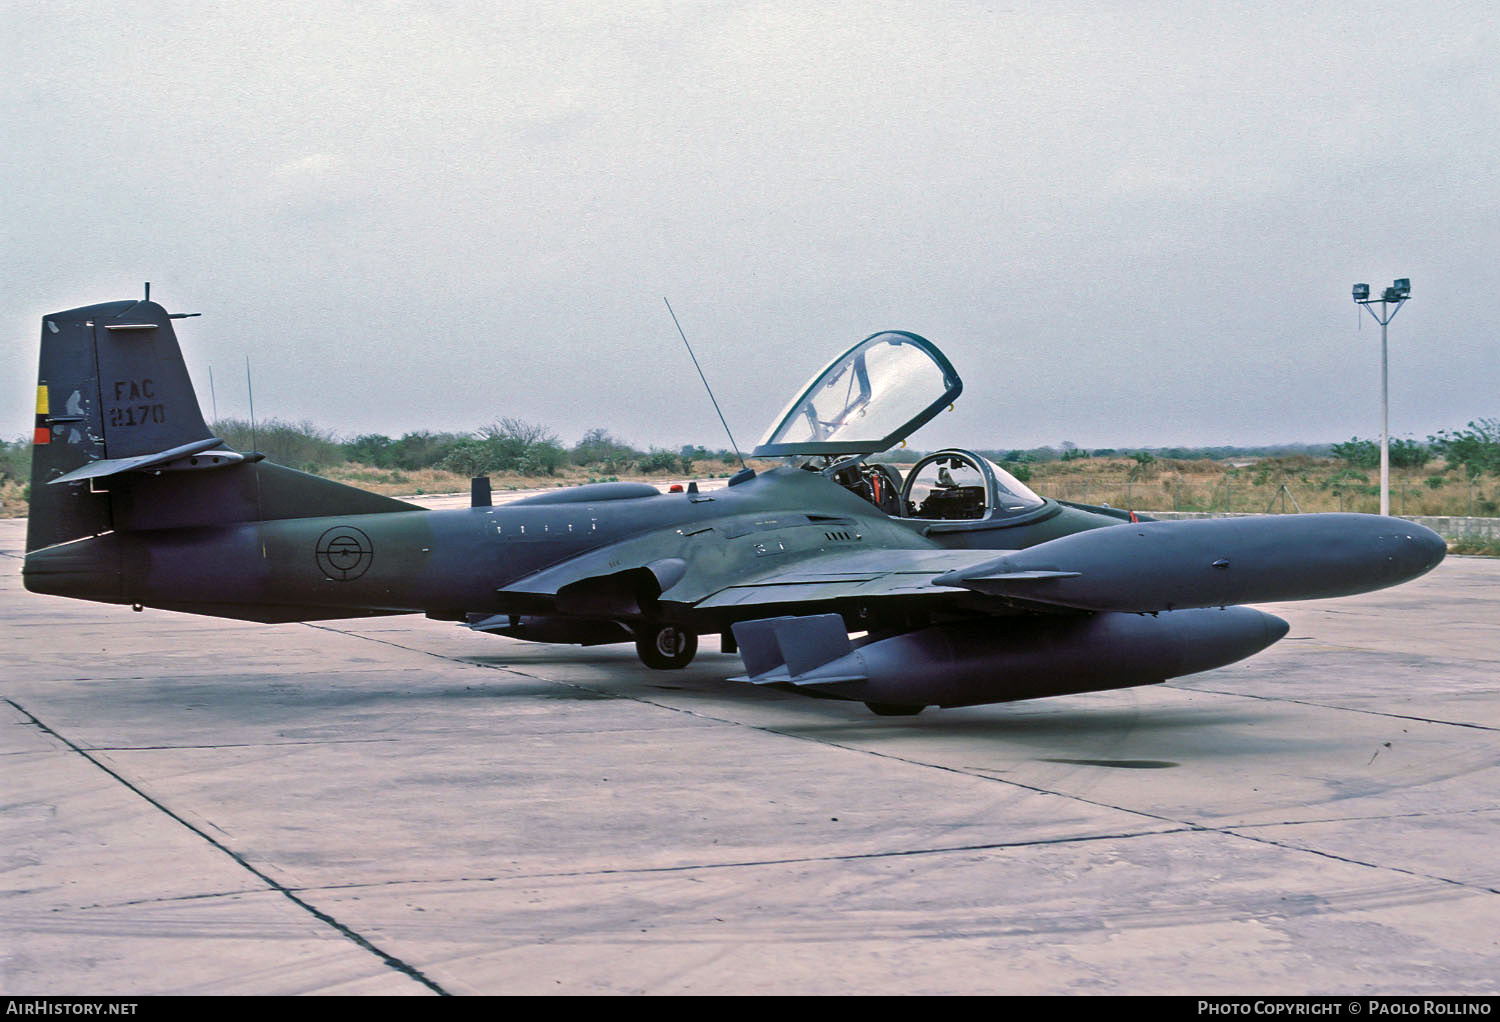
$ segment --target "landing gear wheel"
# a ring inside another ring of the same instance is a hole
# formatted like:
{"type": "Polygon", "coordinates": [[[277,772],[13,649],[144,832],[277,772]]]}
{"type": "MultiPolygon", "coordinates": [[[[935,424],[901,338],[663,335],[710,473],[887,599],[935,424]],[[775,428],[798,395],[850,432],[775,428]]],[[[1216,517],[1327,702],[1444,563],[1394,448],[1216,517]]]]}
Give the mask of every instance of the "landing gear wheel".
{"type": "Polygon", "coordinates": [[[925,705],[914,705],[873,702],[865,702],[866,707],[873,713],[879,716],[915,716],[925,709],[925,705]]]}
{"type": "Polygon", "coordinates": [[[698,635],[673,624],[647,624],[637,630],[636,646],[639,657],[646,666],[660,670],[680,669],[686,667],[695,656],[698,644],[698,635]]]}

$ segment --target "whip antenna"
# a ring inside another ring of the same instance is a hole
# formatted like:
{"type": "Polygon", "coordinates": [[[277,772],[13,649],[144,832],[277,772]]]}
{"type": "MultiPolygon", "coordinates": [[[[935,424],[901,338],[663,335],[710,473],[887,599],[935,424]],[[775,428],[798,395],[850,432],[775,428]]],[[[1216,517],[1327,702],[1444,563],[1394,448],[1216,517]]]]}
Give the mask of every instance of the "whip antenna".
{"type": "MultiPolygon", "coordinates": [[[[248,354],[245,361],[249,404],[252,454],[257,455],[256,462],[265,457],[258,452],[258,442],[256,436],[256,421],[253,400],[253,384],[250,360],[248,354]]],[[[263,522],[264,518],[261,504],[261,496],[258,464],[253,469],[253,475],[256,491],[257,520],[263,522]]],[[[266,551],[262,545],[262,552],[264,557],[266,551]]]]}
{"type": "Polygon", "coordinates": [[[249,401],[249,408],[252,450],[257,449],[256,430],[256,422],[253,401],[253,384],[251,373],[250,359],[247,354],[246,360],[247,392],[249,401]]]}
{"type": "Polygon", "coordinates": [[[725,420],[704,374],[672,308],[664,295],[664,301],[673,320],[698,372],[718,416],[728,436],[735,454],[744,470],[748,468],[734,438],[725,420]]]}

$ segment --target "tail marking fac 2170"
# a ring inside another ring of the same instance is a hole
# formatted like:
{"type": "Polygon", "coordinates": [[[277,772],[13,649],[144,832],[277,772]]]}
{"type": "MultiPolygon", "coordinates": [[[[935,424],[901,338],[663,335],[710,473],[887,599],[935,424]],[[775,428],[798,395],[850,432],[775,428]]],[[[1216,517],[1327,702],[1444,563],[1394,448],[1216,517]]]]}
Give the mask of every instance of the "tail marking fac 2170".
{"type": "Polygon", "coordinates": [[[1047,500],[974,451],[948,447],[904,467],[877,460],[958,399],[964,385],[946,356],[927,339],[901,330],[876,333],[838,355],[798,393],[751,456],[781,462],[769,471],[742,470],[722,489],[663,493],[644,483],[594,483],[495,506],[479,484],[468,508],[433,511],[276,465],[254,451],[233,451],[204,421],[168,312],[148,298],[73,309],[43,317],[24,581],[32,592],[260,622],[284,622],[417,612],[487,633],[545,642],[592,644],[633,641],[644,664],[660,669],[682,668],[694,658],[700,635],[715,634],[744,660],[743,683],[863,703],[885,715],[1157,683],[1252,656],[1286,634],[1287,622],[1242,604],[1341,596],[1398,584],[1433,568],[1446,553],[1440,536],[1397,518],[1338,513],[1159,523],[1140,513],[1047,500]]]}

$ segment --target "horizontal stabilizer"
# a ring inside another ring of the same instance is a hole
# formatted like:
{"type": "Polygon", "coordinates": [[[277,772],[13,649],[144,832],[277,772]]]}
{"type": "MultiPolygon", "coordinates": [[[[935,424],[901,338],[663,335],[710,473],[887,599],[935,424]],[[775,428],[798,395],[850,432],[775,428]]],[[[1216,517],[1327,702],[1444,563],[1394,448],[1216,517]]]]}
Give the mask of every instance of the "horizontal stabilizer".
{"type": "Polygon", "coordinates": [[[182,467],[225,467],[243,462],[246,458],[242,454],[228,450],[219,438],[210,437],[159,452],[124,458],[96,460],[48,481],[49,485],[102,478],[124,472],[180,467],[169,464],[180,460],[185,463],[182,467]],[[226,448],[200,458],[193,458],[215,448],[226,448]]]}

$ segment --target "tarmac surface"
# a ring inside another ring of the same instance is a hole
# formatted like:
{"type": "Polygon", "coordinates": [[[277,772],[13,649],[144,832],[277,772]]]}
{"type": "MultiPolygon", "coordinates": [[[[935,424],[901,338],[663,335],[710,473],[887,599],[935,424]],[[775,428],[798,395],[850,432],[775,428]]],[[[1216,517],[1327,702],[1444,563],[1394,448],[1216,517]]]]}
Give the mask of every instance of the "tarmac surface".
{"type": "Polygon", "coordinates": [[[684,672],[649,671],[628,646],[584,648],[529,645],[415,617],[267,626],[32,596],[20,586],[24,520],[0,521],[0,792],[0,993],[12,995],[709,993],[1496,994],[1500,979],[1500,560],[1452,557],[1419,581],[1363,597],[1266,607],[1292,623],[1287,639],[1248,661],[1160,686],[879,719],[861,707],[726,682],[740,660],[708,649],[684,672]]]}

